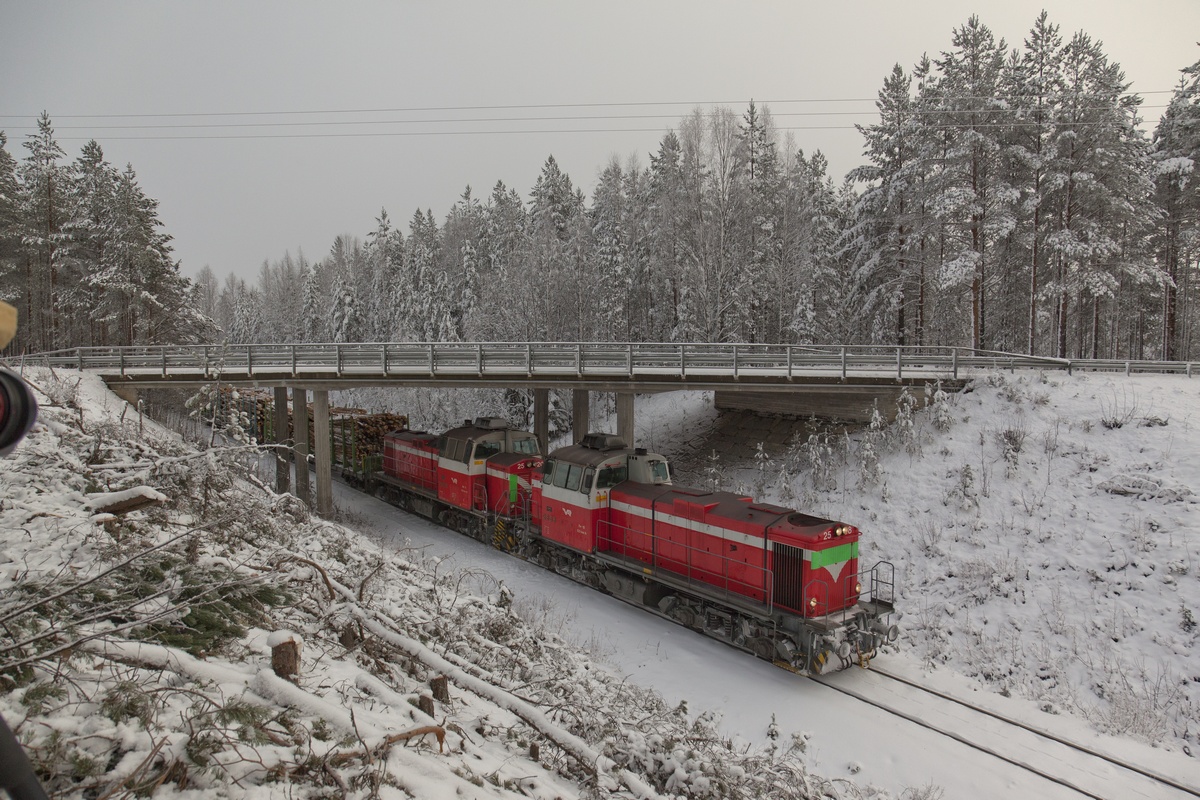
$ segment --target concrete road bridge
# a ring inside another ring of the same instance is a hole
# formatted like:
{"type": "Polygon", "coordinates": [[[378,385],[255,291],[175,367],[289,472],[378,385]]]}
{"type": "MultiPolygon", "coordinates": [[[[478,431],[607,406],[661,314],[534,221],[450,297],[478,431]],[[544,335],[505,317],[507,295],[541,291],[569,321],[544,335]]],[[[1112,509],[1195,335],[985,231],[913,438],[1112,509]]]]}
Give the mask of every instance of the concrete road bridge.
{"type": "MultiPolygon", "coordinates": [[[[490,343],[382,343],[209,345],[70,349],[24,357],[26,363],[95,372],[121,396],[135,403],[138,390],[195,386],[217,382],[239,387],[274,388],[275,431],[288,431],[288,390],[292,395],[297,436],[307,437],[308,391],[312,391],[318,514],[331,512],[328,397],[329,390],[366,386],[461,388],[517,388],[533,390],[536,433],[545,452],[549,436],[549,389],[572,390],[576,441],[588,432],[590,391],[617,393],[617,435],[633,443],[635,394],[687,389],[716,391],[719,405],[849,419],[862,419],[877,399],[893,397],[903,387],[939,382],[948,388],[959,388],[973,376],[996,370],[1167,372],[1192,374],[1200,363],[1059,359],[949,347],[846,346],[677,343],[490,343]]],[[[286,461],[281,460],[277,489],[288,492],[286,461]]],[[[309,443],[299,441],[288,444],[306,458],[309,443]]],[[[307,473],[297,479],[307,501],[307,473]]]]}

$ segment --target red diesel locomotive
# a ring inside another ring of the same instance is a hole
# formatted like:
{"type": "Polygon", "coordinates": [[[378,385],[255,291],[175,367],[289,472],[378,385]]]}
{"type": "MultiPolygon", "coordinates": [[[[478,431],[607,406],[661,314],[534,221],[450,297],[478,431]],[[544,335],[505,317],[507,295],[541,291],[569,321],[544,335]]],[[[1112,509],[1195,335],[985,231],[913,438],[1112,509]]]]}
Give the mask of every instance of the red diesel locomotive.
{"type": "Polygon", "coordinates": [[[893,570],[885,561],[861,572],[858,563],[859,530],[854,526],[818,518],[732,493],[674,486],[667,459],[605,434],[589,434],[580,444],[559,448],[542,461],[534,434],[510,429],[502,419],[482,417],[439,435],[402,430],[385,436],[383,472],[373,476],[384,497],[402,507],[452,527],[794,671],[814,674],[866,663],[882,643],[896,640],[898,629],[889,621],[893,610],[893,570]]]}

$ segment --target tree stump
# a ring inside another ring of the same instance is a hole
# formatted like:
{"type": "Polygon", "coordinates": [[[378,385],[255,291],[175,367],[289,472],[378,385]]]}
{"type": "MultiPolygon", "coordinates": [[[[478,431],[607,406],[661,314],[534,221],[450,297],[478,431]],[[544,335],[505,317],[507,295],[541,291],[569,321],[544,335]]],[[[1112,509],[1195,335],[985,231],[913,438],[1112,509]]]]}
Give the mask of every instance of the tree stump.
{"type": "Polygon", "coordinates": [[[540,745],[536,742],[531,742],[529,748],[529,753],[532,760],[536,762],[540,760],[540,745]]]}
{"type": "Polygon", "coordinates": [[[273,633],[269,636],[266,643],[271,649],[271,665],[274,672],[278,677],[293,681],[298,677],[300,670],[300,656],[303,640],[298,634],[284,629],[273,633]]]}
{"type": "Polygon", "coordinates": [[[299,673],[300,663],[300,643],[293,638],[272,646],[271,655],[271,666],[276,676],[293,681],[299,673]]]}
{"type": "Polygon", "coordinates": [[[433,698],[438,701],[444,703],[448,703],[450,699],[448,685],[448,678],[442,674],[429,680],[433,698]]]}
{"type": "Polygon", "coordinates": [[[434,716],[435,710],[433,697],[429,695],[421,695],[418,700],[418,709],[432,719],[434,716]]]}

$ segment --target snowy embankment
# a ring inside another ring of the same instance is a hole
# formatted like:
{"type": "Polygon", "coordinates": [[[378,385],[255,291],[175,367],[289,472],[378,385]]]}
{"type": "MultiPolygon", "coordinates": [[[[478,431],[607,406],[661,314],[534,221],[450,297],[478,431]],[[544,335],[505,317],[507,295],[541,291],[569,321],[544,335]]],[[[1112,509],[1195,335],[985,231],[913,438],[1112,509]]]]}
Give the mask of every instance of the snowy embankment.
{"type": "Polygon", "coordinates": [[[902,409],[897,422],[852,433],[810,430],[784,463],[723,464],[729,482],[781,503],[858,525],[863,530],[862,565],[885,559],[895,564],[902,639],[890,661],[912,660],[922,673],[972,676],[997,693],[1030,699],[1049,715],[1076,715],[1101,732],[1128,736],[1172,751],[1200,754],[1200,647],[1200,379],[1177,376],[999,374],[982,377],[966,394],[915,396],[915,410],[902,409]]]}
{"type": "Polygon", "coordinates": [[[0,711],[21,739],[48,790],[59,797],[185,796],[534,797],[776,797],[861,796],[849,780],[833,784],[808,773],[801,763],[805,739],[736,748],[719,733],[712,714],[696,716],[602,669],[546,627],[554,617],[515,613],[512,594],[488,574],[469,569],[456,572],[414,550],[383,550],[344,527],[311,517],[295,499],[270,493],[252,477],[256,452],[235,447],[201,452],[137,414],[88,376],[39,372],[29,376],[40,394],[41,421],[0,472],[0,711]],[[298,673],[271,652],[299,647],[298,673]]]}

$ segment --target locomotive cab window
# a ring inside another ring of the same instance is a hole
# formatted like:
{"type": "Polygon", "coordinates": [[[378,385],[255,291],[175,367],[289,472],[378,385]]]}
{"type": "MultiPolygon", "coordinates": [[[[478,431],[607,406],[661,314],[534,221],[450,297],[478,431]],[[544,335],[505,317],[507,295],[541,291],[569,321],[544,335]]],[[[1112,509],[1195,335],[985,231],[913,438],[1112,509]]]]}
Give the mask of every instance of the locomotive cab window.
{"type": "Polygon", "coordinates": [[[514,439],[512,443],[512,451],[515,453],[529,455],[537,455],[539,451],[538,443],[535,437],[514,439]]]}
{"type": "Polygon", "coordinates": [[[548,459],[543,463],[542,470],[542,481],[544,485],[552,485],[556,462],[552,459],[548,459]]]}
{"type": "Polygon", "coordinates": [[[589,494],[591,491],[595,475],[595,471],[593,467],[589,467],[584,470],[579,490],[584,494],[589,494]]]}
{"type": "Polygon", "coordinates": [[[650,462],[652,479],[655,481],[670,481],[670,472],[668,462],[655,460],[650,462]]]}
{"type": "Polygon", "coordinates": [[[578,491],[583,469],[581,465],[573,464],[569,468],[565,488],[571,491],[578,491]]]}
{"type": "Polygon", "coordinates": [[[496,441],[488,441],[484,442],[480,442],[475,445],[475,450],[474,459],[486,459],[491,457],[500,453],[502,448],[502,442],[496,441]]]}
{"type": "Polygon", "coordinates": [[[556,466],[554,477],[553,485],[558,488],[562,488],[566,486],[571,465],[565,463],[561,463],[556,466]]]}
{"type": "Polygon", "coordinates": [[[627,467],[624,465],[601,468],[596,485],[596,489],[607,489],[612,487],[627,480],[627,467]]]}

